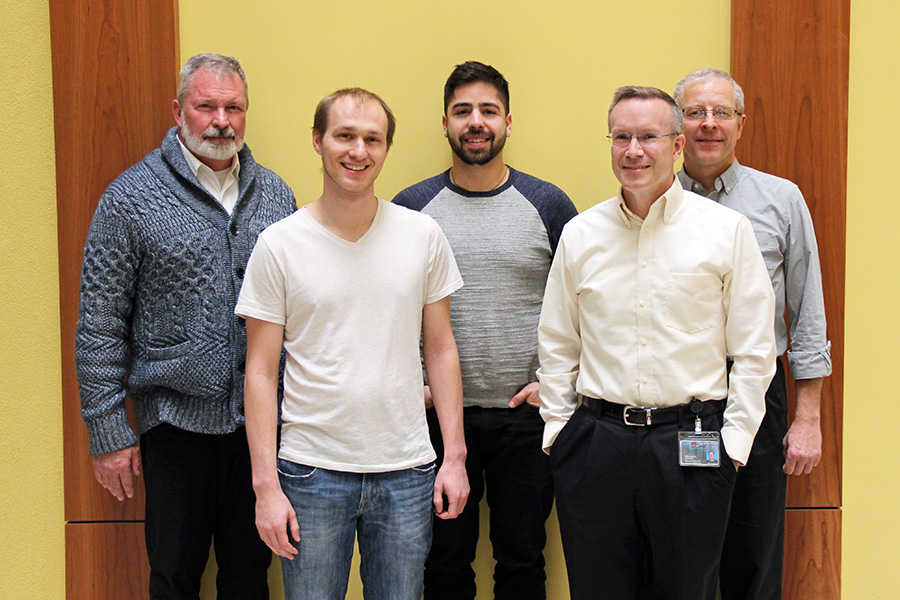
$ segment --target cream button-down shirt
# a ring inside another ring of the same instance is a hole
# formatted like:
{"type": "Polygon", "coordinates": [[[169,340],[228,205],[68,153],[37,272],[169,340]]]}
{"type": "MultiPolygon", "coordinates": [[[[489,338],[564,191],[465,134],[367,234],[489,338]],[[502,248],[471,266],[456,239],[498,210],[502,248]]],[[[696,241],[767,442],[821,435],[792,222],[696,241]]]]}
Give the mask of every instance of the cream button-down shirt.
{"type": "Polygon", "coordinates": [[[215,198],[220,202],[227,212],[231,214],[238,198],[239,192],[239,184],[240,162],[237,153],[230,167],[222,171],[214,171],[200,161],[184,144],[181,139],[177,138],[188,165],[203,187],[215,198]]]}
{"type": "Polygon", "coordinates": [[[765,411],[764,394],[775,372],[774,292],[750,223],[741,214],[685,190],[676,179],[664,195],[654,202],[643,221],[628,209],[621,194],[595,206],[569,221],[563,232],[548,278],[539,328],[541,414],[546,422],[543,446],[548,452],[559,432],[577,408],[578,393],[631,406],[662,407],[686,404],[694,397],[703,400],[727,398],[721,438],[730,457],[744,464],[765,411]],[[726,374],[726,354],[735,359],[729,380],[726,374]]]}

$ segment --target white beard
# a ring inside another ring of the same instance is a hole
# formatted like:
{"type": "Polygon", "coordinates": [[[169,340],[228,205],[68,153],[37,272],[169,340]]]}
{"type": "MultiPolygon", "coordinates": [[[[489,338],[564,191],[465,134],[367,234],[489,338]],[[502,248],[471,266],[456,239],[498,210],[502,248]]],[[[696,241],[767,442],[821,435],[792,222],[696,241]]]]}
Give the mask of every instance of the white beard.
{"type": "Polygon", "coordinates": [[[200,135],[195,134],[187,125],[187,121],[182,117],[183,124],[181,129],[185,144],[194,154],[215,160],[228,160],[237,154],[244,147],[244,139],[235,138],[222,141],[211,139],[205,136],[219,137],[235,136],[232,127],[221,129],[212,125],[200,135]]]}

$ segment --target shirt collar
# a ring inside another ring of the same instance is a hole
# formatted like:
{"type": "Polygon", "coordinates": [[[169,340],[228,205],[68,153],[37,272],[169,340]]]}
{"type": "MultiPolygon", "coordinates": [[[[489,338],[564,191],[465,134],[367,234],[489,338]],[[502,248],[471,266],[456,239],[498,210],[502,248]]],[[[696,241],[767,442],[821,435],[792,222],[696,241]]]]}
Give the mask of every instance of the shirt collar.
{"type": "MultiPolygon", "coordinates": [[[[684,197],[684,191],[681,183],[679,179],[675,176],[673,183],[661,197],[654,201],[650,208],[647,219],[659,220],[661,218],[664,224],[668,224],[671,219],[683,203],[684,197]]],[[[622,219],[624,224],[629,228],[642,223],[641,219],[628,209],[622,192],[622,188],[620,188],[617,198],[619,209],[619,214],[622,219]]]]}
{"type": "MultiPolygon", "coordinates": [[[[736,158],[732,163],[715,181],[715,192],[719,194],[724,193],[729,195],[737,183],[741,167],[736,158]]],[[[695,180],[683,169],[682,170],[684,177],[690,185],[690,191],[697,193],[703,196],[708,197],[710,193],[706,190],[704,186],[695,180]]]]}
{"type": "Polygon", "coordinates": [[[717,179],[717,191],[723,191],[727,194],[730,194],[738,181],[740,166],[736,158],[732,163],[717,179]]]}
{"type": "MultiPolygon", "coordinates": [[[[177,140],[190,169],[195,176],[198,177],[198,171],[205,170],[211,174],[216,173],[197,158],[186,146],[178,135],[175,136],[177,140]]],[[[235,154],[230,170],[235,179],[238,179],[240,170],[240,162],[238,154],[235,154]]]]}

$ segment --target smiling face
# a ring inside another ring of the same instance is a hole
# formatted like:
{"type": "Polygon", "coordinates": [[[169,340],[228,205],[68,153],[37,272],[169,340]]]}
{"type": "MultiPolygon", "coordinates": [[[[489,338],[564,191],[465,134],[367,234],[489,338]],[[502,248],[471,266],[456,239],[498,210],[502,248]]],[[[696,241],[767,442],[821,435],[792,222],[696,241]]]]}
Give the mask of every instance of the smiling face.
{"type": "Polygon", "coordinates": [[[502,161],[501,153],[511,129],[511,116],[506,113],[503,103],[495,87],[487,82],[476,82],[457,87],[446,109],[443,125],[451,147],[456,157],[464,163],[470,165],[485,165],[496,159],[502,161]]]}
{"type": "Polygon", "coordinates": [[[623,188],[626,199],[638,197],[652,201],[661,196],[670,186],[674,179],[674,163],[680,155],[684,144],[684,135],[667,135],[673,133],[673,107],[662,99],[629,98],[620,101],[612,110],[609,116],[609,125],[611,136],[654,134],[661,137],[655,144],[642,147],[634,136],[626,147],[611,147],[612,170],[623,188]]]}
{"type": "Polygon", "coordinates": [[[181,140],[198,159],[215,171],[224,169],[231,165],[234,155],[243,148],[247,102],[246,91],[242,80],[238,74],[225,75],[203,68],[196,70],[191,80],[190,90],[180,105],[176,99],[172,105],[181,140]]]}
{"type": "Polygon", "coordinates": [[[334,194],[345,196],[368,195],[374,196],[373,186],[382,168],[388,152],[387,135],[388,119],[382,106],[375,100],[359,101],[349,96],[342,96],[334,101],[328,112],[327,125],[323,134],[313,130],[313,145],[323,162],[325,195],[334,194]]]}
{"type": "MultiPolygon", "coordinates": [[[[735,119],[716,120],[709,111],[702,120],[684,120],[684,131],[686,139],[684,166],[689,175],[700,177],[717,177],[729,167],[735,159],[736,145],[741,136],[746,115],[738,115],[735,119]]],[[[680,108],[691,106],[699,106],[705,109],[713,109],[720,106],[735,108],[734,91],[728,80],[718,78],[686,85],[680,99],[680,108]]]]}

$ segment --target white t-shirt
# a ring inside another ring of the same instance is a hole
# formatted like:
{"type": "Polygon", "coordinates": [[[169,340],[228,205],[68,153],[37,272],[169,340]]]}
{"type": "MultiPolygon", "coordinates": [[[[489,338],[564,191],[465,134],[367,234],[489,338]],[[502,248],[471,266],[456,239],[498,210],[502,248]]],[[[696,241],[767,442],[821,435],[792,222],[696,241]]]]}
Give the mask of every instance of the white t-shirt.
{"type": "Polygon", "coordinates": [[[263,231],[250,258],[235,313],[284,325],[287,358],[280,457],[298,463],[349,472],[380,472],[404,469],[430,462],[436,457],[429,441],[422,392],[423,379],[419,349],[423,308],[463,286],[450,246],[438,225],[429,216],[379,200],[376,216],[368,232],[354,243],[330,233],[303,209],[263,231]]]}

